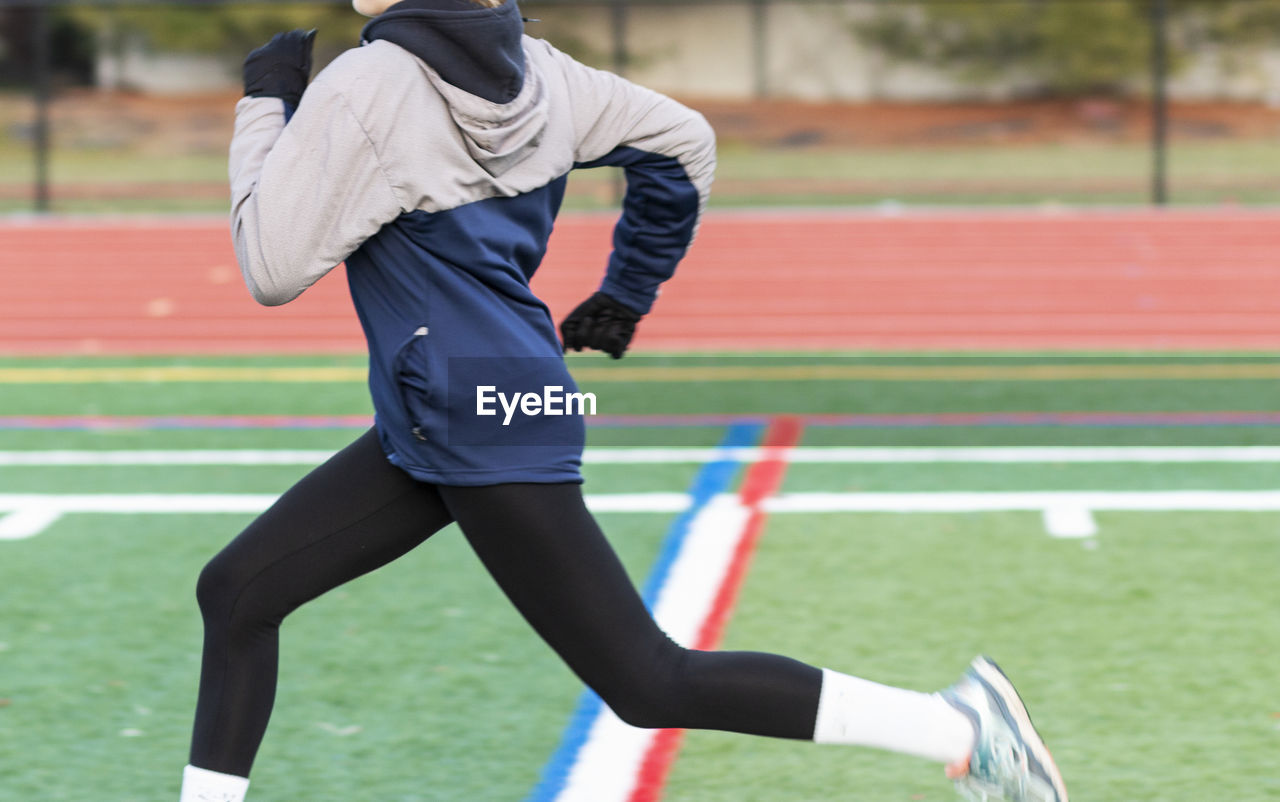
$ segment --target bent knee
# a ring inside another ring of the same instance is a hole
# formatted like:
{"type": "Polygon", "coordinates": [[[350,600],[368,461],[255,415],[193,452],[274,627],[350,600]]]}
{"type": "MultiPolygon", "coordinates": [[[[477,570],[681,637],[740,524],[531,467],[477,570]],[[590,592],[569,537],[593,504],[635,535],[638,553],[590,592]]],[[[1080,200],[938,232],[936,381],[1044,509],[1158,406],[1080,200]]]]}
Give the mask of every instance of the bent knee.
{"type": "Polygon", "coordinates": [[[225,551],[208,562],[199,575],[196,585],[196,597],[205,625],[227,626],[233,628],[254,627],[273,622],[278,624],[291,609],[278,589],[258,570],[251,566],[241,564],[225,551]]]}
{"type": "Polygon", "coordinates": [[[671,707],[668,699],[658,696],[637,695],[634,691],[605,700],[612,711],[625,723],[633,727],[644,729],[677,728],[682,727],[678,711],[671,707]]]}
{"type": "Polygon", "coordinates": [[[627,670],[613,675],[610,681],[596,689],[602,699],[621,720],[630,726],[648,729],[685,727],[693,701],[690,697],[695,692],[683,671],[688,650],[679,649],[666,653],[658,664],[641,667],[634,665],[627,670]]]}
{"type": "Polygon", "coordinates": [[[235,573],[227,563],[228,561],[220,554],[208,562],[201,571],[196,581],[196,597],[199,608],[206,619],[213,617],[225,618],[229,613],[240,590],[240,583],[236,581],[235,573]]]}

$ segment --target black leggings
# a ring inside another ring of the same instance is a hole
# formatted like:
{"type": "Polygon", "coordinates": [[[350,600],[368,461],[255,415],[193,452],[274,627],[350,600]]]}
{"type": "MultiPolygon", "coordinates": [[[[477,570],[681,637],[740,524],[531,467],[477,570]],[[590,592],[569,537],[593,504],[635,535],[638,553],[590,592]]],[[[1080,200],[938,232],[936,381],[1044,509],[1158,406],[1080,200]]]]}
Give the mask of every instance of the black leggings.
{"type": "Polygon", "coordinates": [[[577,675],[625,721],[635,726],[714,729],[797,739],[812,738],[821,683],[820,670],[781,656],[750,652],[704,652],[680,648],[656,626],[611,547],[586,509],[578,484],[512,484],[478,487],[437,486],[418,482],[388,463],[371,431],[305,477],[207,564],[196,589],[206,631],[190,763],[206,769],[247,777],[268,723],[275,695],[280,623],[295,608],[335,587],[400,557],[455,519],[477,555],[516,608],[577,675]]]}

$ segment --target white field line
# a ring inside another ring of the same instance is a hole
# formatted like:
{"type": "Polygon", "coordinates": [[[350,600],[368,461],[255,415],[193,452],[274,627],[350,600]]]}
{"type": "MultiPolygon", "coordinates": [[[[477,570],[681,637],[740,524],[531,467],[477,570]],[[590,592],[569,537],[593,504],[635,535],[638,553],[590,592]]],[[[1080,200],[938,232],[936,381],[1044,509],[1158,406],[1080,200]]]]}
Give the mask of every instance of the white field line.
{"type": "Polygon", "coordinates": [[[166,466],[265,465],[318,465],[333,455],[334,451],[324,450],[135,450],[113,451],[81,450],[51,450],[47,451],[0,451],[0,466],[166,466]]]}
{"type": "MultiPolygon", "coordinates": [[[[125,514],[177,513],[196,514],[222,513],[257,514],[267,509],[279,497],[271,494],[222,494],[212,493],[192,494],[130,493],[108,494],[28,494],[0,494],[0,540],[18,540],[38,535],[66,513],[125,514]]],[[[586,495],[588,507],[594,512],[644,512],[677,513],[689,508],[690,498],[684,492],[586,495]]]]}
{"type": "MultiPolygon", "coordinates": [[[[1139,446],[1091,447],[825,447],[819,446],[787,448],[787,458],[790,463],[1233,463],[1280,463],[1280,446],[1143,447],[1139,446]]],[[[331,450],[208,449],[204,450],[103,450],[0,451],[0,466],[39,466],[318,465],[334,454],[331,450]]],[[[584,455],[585,464],[701,464],[718,458],[750,462],[775,456],[768,448],[637,447],[633,448],[600,447],[587,449],[584,455]]]]}
{"type": "Polygon", "coordinates": [[[62,515],[61,511],[53,507],[39,506],[18,508],[0,518],[0,540],[15,540],[28,538],[40,533],[58,521],[62,515]]]}
{"type": "MultiPolygon", "coordinates": [[[[1049,533],[1065,537],[1083,537],[1092,534],[1086,517],[1097,511],[1234,511],[1263,512],[1280,511],[1280,491],[1181,490],[1177,491],[1053,491],[997,492],[809,493],[784,493],[765,500],[760,507],[770,514],[883,512],[894,513],[959,513],[1029,511],[1044,513],[1049,533]]],[[[269,494],[149,494],[0,494],[0,539],[19,539],[34,536],[63,515],[74,513],[141,514],[154,513],[260,513],[277,498],[269,494]]],[[[685,493],[636,493],[628,494],[587,494],[587,505],[593,512],[672,513],[687,509],[691,501],[685,493]]],[[[723,493],[714,500],[716,505],[732,505],[736,495],[723,493]]]]}
{"type": "Polygon", "coordinates": [[[269,494],[0,494],[0,540],[16,540],[29,538],[39,534],[67,513],[111,513],[130,514],[153,513],[258,513],[267,508],[277,497],[269,494]]]}
{"type": "Polygon", "coordinates": [[[1175,491],[1021,491],[1005,492],[785,493],[765,500],[763,510],[772,513],[875,512],[914,513],[954,513],[1010,511],[1038,511],[1064,508],[1097,511],[1280,511],[1280,491],[1179,490],[1175,491]]]}
{"type": "Polygon", "coordinates": [[[1061,538],[1087,538],[1092,537],[1098,533],[1098,525],[1090,509],[1075,506],[1064,505],[1046,508],[1043,512],[1044,525],[1046,530],[1052,537],[1061,538]]]}
{"type": "MultiPolygon", "coordinates": [[[[786,458],[789,463],[1085,463],[1280,463],[1280,447],[1264,446],[1220,447],[1151,447],[1129,446],[1099,447],[1086,446],[1038,447],[866,447],[811,446],[786,448],[786,458]]],[[[746,462],[775,457],[777,449],[757,448],[717,449],[685,448],[588,448],[583,456],[586,464],[673,463],[700,462],[726,457],[746,462]]]]}
{"type": "Polygon", "coordinates": [[[14,511],[40,508],[55,509],[62,513],[119,513],[130,514],[153,513],[256,513],[265,510],[278,496],[271,494],[181,493],[134,493],[60,494],[26,493],[22,494],[0,494],[0,511],[14,511]]]}

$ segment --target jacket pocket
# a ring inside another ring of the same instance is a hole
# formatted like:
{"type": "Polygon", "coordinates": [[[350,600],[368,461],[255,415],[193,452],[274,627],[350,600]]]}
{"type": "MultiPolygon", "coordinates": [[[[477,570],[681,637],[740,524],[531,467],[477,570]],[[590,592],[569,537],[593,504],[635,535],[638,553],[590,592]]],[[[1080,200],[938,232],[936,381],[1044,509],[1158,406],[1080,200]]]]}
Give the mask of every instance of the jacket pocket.
{"type": "Polygon", "coordinates": [[[399,348],[393,361],[393,373],[402,406],[406,414],[411,434],[420,441],[426,441],[433,395],[428,362],[428,343],[429,329],[425,325],[419,327],[399,348]]]}

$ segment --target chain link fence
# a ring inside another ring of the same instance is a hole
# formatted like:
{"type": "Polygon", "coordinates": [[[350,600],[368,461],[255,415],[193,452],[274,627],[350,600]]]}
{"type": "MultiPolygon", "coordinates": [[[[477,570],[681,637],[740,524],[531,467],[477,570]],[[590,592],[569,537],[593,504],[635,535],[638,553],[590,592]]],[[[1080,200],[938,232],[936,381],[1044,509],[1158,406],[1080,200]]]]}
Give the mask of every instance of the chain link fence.
{"type": "MultiPolygon", "coordinates": [[[[713,202],[719,206],[836,205],[907,206],[980,205],[1276,204],[1280,199],[1280,0],[693,0],[679,3],[654,0],[527,0],[528,32],[595,66],[617,71],[703,110],[719,132],[721,160],[713,202]]],[[[29,2],[0,2],[0,212],[213,212],[226,208],[225,159],[242,55],[280,28],[318,27],[318,65],[357,43],[363,21],[345,2],[29,2]]],[[[617,178],[602,171],[586,171],[570,181],[569,207],[600,208],[617,202],[617,178]]]]}

